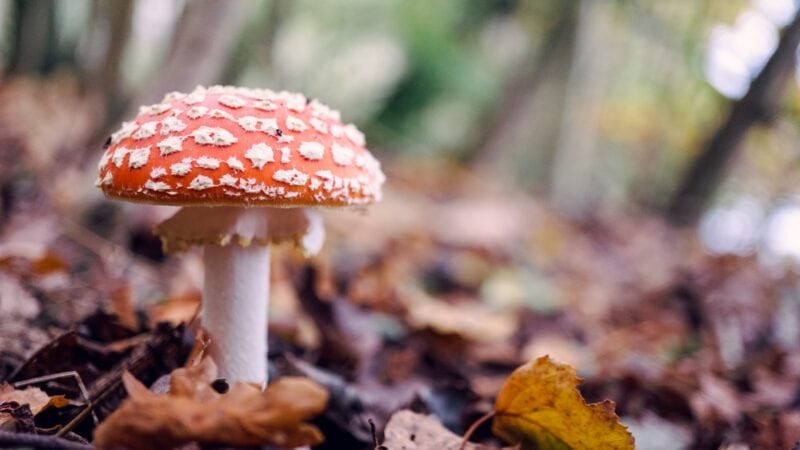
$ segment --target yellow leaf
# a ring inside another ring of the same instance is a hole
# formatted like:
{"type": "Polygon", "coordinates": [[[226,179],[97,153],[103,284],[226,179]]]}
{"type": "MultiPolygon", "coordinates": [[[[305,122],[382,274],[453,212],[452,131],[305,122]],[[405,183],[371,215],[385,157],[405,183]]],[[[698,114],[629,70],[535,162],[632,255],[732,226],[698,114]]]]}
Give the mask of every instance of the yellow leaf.
{"type": "Polygon", "coordinates": [[[493,424],[493,433],[512,444],[522,444],[522,449],[534,448],[539,450],[560,449],[580,450],[587,449],[625,450],[634,449],[634,439],[625,426],[619,423],[619,418],[614,411],[614,403],[608,400],[593,404],[586,404],[577,387],[581,380],[576,376],[574,368],[566,364],[554,363],[547,355],[518,368],[513,372],[497,397],[495,408],[496,412],[493,424]]]}

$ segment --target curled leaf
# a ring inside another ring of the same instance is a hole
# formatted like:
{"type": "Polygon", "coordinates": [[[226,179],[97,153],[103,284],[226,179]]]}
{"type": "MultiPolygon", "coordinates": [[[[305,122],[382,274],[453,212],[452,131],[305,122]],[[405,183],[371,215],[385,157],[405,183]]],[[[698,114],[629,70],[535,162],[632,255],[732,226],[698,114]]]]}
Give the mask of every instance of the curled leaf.
{"type": "Polygon", "coordinates": [[[122,381],[127,393],[130,398],[138,399],[142,398],[146,398],[154,394],[143,384],[130,373],[126,370],[122,375],[122,381]]]}
{"type": "Polygon", "coordinates": [[[0,403],[15,402],[21,405],[26,404],[30,405],[31,412],[35,415],[44,410],[50,407],[60,408],[69,404],[69,400],[62,395],[50,396],[39,388],[34,387],[30,387],[23,389],[16,389],[6,383],[0,386],[0,403]]]}
{"type": "Polygon", "coordinates": [[[20,426],[20,421],[27,422],[32,426],[33,417],[43,411],[51,407],[60,408],[66,406],[70,403],[68,399],[62,395],[50,396],[39,388],[34,387],[30,387],[23,389],[16,389],[10,385],[6,384],[0,384],[0,429],[18,429],[20,426]]]}
{"type": "Polygon", "coordinates": [[[498,395],[495,406],[496,412],[492,430],[498,436],[511,444],[522,444],[522,449],[565,449],[582,450],[586,449],[629,450],[634,449],[634,439],[625,426],[619,423],[619,418],[614,411],[614,403],[609,400],[587,405],[576,386],[581,382],[572,366],[553,362],[547,355],[514,370],[498,395]]]}
{"type": "Polygon", "coordinates": [[[218,398],[220,394],[211,387],[211,383],[217,378],[218,372],[217,367],[211,358],[204,358],[198,363],[192,366],[184,368],[178,368],[171,373],[169,395],[188,397],[201,401],[212,400],[218,398]]]}
{"type": "Polygon", "coordinates": [[[495,342],[510,338],[517,326],[518,317],[511,310],[499,311],[482,303],[470,302],[460,303],[456,309],[450,304],[440,301],[417,288],[405,286],[403,290],[408,312],[408,319],[412,326],[419,328],[424,328],[428,327],[442,334],[455,334],[476,342],[495,342]]]}
{"type": "Polygon", "coordinates": [[[117,448],[140,450],[156,448],[173,448],[192,442],[203,444],[233,446],[250,446],[271,445],[285,447],[295,447],[320,444],[324,438],[319,430],[305,421],[321,412],[327,403],[328,393],[321,387],[308,379],[297,377],[285,377],[274,382],[264,391],[252,384],[236,383],[226,394],[217,394],[208,383],[216,376],[216,366],[204,362],[192,367],[179,369],[172,373],[169,395],[155,395],[130,374],[124,375],[123,380],[130,397],[95,430],[95,445],[98,450],[117,448]]]}

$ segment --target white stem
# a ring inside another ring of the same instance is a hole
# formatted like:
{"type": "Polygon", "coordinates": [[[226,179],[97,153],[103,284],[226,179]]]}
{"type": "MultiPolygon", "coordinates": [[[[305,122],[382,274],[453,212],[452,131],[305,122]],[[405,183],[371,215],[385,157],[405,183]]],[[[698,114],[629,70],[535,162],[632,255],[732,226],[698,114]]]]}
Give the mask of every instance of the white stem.
{"type": "Polygon", "coordinates": [[[220,371],[220,376],[225,377],[229,383],[243,381],[265,384],[267,380],[267,332],[269,289],[270,253],[269,246],[253,245],[245,247],[233,243],[225,246],[205,245],[204,251],[205,281],[203,291],[201,322],[211,339],[210,352],[220,371]]]}

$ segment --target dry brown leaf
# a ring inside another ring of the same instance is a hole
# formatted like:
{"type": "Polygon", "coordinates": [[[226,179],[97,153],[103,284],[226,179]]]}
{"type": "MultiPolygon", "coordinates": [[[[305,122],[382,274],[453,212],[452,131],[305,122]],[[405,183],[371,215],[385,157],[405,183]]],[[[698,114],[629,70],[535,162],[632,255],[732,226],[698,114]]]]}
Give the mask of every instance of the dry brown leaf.
{"type": "Polygon", "coordinates": [[[221,395],[211,387],[211,383],[217,378],[218,370],[211,357],[202,359],[198,364],[185,368],[178,368],[171,373],[169,395],[192,398],[199,401],[212,400],[217,398],[221,395]]]}
{"type": "Polygon", "coordinates": [[[509,443],[522,444],[522,449],[571,449],[576,450],[589,449],[626,450],[634,448],[634,439],[625,426],[621,425],[614,411],[614,403],[608,400],[593,404],[586,404],[576,386],[581,382],[572,366],[553,362],[547,355],[516,369],[509,378],[497,398],[495,406],[496,413],[493,425],[493,432],[509,443]]]}
{"type": "Polygon", "coordinates": [[[34,387],[30,387],[23,389],[16,389],[6,383],[0,386],[0,402],[15,402],[19,404],[28,404],[32,412],[36,414],[49,407],[54,407],[59,408],[69,404],[69,400],[62,395],[50,396],[39,388],[34,387]]]}
{"type": "Polygon", "coordinates": [[[122,381],[127,393],[130,398],[137,399],[145,399],[154,394],[150,390],[129,372],[125,371],[122,375],[122,381]]]}
{"type": "MultiPolygon", "coordinates": [[[[61,408],[69,404],[69,400],[62,395],[54,396],[50,396],[39,388],[34,387],[30,387],[23,389],[16,389],[10,385],[3,383],[0,387],[0,404],[13,402],[19,405],[28,404],[33,416],[44,410],[51,407],[61,408]]],[[[14,417],[8,414],[0,414],[0,427],[9,421],[13,421],[14,417]]]]}
{"type": "Polygon", "coordinates": [[[420,328],[428,327],[442,334],[456,334],[473,341],[482,342],[502,341],[510,338],[517,328],[518,316],[511,310],[499,310],[478,302],[464,302],[454,305],[435,298],[415,287],[405,286],[403,290],[408,313],[408,321],[413,327],[420,328]]]}
{"type": "Polygon", "coordinates": [[[274,382],[264,391],[254,385],[238,382],[225,394],[219,394],[210,387],[209,383],[216,375],[216,367],[206,358],[203,363],[191,367],[174,370],[168,395],[155,395],[130,374],[125,374],[122,379],[131,397],[96,429],[94,444],[100,450],[120,447],[132,450],[167,449],[193,442],[231,446],[274,445],[284,447],[294,447],[319,444],[324,440],[318,428],[303,422],[324,410],[329,394],[321,387],[308,379],[297,377],[285,377],[274,382]]]}
{"type": "Polygon", "coordinates": [[[731,382],[710,374],[704,373],[699,375],[699,388],[689,396],[688,400],[693,413],[699,423],[707,424],[712,423],[734,423],[740,419],[743,412],[742,403],[739,393],[731,382]]]}
{"type": "Polygon", "coordinates": [[[159,304],[152,307],[149,311],[150,323],[154,325],[159,322],[165,321],[175,325],[182,323],[187,323],[197,316],[199,311],[201,302],[200,294],[197,290],[184,294],[171,297],[159,304]]]}
{"type": "MultiPolygon", "coordinates": [[[[385,439],[383,446],[392,450],[460,450],[463,439],[445,428],[436,417],[420,414],[407,410],[403,410],[394,414],[388,423],[384,431],[385,439]]],[[[499,447],[471,443],[467,443],[464,450],[499,450],[499,447]]]]}

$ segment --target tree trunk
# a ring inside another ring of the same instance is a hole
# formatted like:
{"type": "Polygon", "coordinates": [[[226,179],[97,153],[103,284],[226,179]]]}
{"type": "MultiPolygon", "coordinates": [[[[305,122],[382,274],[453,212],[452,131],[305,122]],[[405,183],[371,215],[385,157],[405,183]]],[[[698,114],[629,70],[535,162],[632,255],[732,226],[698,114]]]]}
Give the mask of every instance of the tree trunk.
{"type": "Polygon", "coordinates": [[[98,9],[94,12],[99,16],[104,16],[110,25],[110,35],[105,53],[101,64],[94,68],[91,78],[95,88],[101,92],[109,102],[119,98],[113,94],[119,89],[121,67],[123,54],[130,36],[134,6],[134,0],[123,0],[115,2],[109,2],[101,0],[94,3],[93,7],[98,9]]]}
{"type": "Polygon", "coordinates": [[[258,11],[260,18],[249,25],[242,34],[232,53],[221,77],[222,82],[226,84],[236,84],[244,71],[253,60],[257,59],[261,70],[270,71],[270,61],[277,30],[281,22],[287,15],[292,4],[285,0],[274,0],[270,3],[261,5],[261,11],[258,11]]]}
{"type": "Polygon", "coordinates": [[[189,91],[199,84],[213,84],[218,82],[221,78],[231,51],[238,39],[245,16],[244,12],[248,3],[241,0],[195,0],[188,2],[182,15],[177,24],[172,46],[155,81],[139,95],[133,106],[159,101],[166,93],[174,90],[189,91]]]}
{"type": "Polygon", "coordinates": [[[794,72],[797,48],[800,43],[800,11],[785,29],[778,46],[763,69],[753,81],[746,95],[741,99],[734,103],[726,120],[711,137],[700,155],[694,161],[676,192],[667,210],[668,217],[673,223],[681,225],[693,225],[698,221],[706,204],[722,181],[727,170],[744,140],[749,129],[755,124],[767,122],[777,113],[787,82],[794,72]]]}
{"type": "MultiPolygon", "coordinates": [[[[554,73],[561,73],[565,58],[569,61],[572,50],[579,3],[575,1],[565,1],[559,8],[559,17],[546,34],[541,45],[530,54],[513,73],[504,88],[496,107],[489,114],[481,135],[476,138],[474,147],[465,154],[472,166],[482,171],[488,171],[495,167],[505,156],[510,147],[509,138],[513,131],[525,126],[528,119],[528,107],[531,100],[550,79],[554,77],[554,73]]],[[[551,114],[561,114],[559,107],[555,106],[549,109],[551,114]]]]}
{"type": "Polygon", "coordinates": [[[56,28],[55,5],[53,0],[16,0],[13,5],[14,30],[6,72],[8,74],[31,73],[38,74],[48,71],[56,53],[56,28]]]}
{"type": "Polygon", "coordinates": [[[599,194],[593,194],[593,175],[592,171],[597,127],[597,109],[608,68],[607,35],[611,20],[610,5],[592,0],[581,0],[576,29],[576,43],[568,75],[564,110],[552,167],[550,196],[553,204],[563,212],[574,217],[582,216],[599,194]]]}

